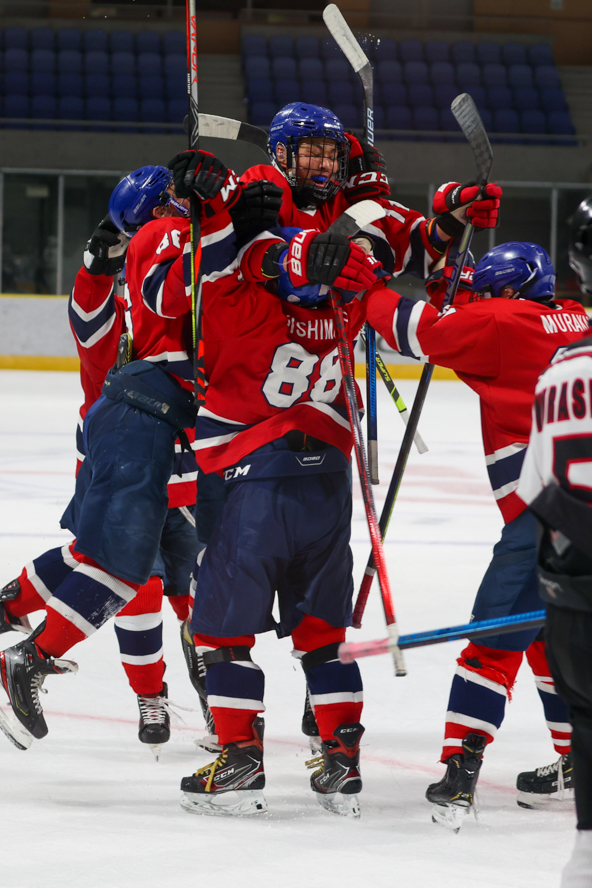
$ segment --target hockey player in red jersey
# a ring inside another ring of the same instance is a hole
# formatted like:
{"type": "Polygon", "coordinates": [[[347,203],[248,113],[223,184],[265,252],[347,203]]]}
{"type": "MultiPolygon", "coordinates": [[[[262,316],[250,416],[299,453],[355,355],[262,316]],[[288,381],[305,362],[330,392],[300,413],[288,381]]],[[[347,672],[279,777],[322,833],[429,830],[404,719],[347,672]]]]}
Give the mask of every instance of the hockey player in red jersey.
{"type": "MultiPolygon", "coordinates": [[[[174,466],[174,439],[195,422],[195,407],[191,394],[191,364],[186,351],[185,328],[172,320],[176,338],[167,331],[167,321],[162,321],[159,333],[165,352],[152,350],[153,338],[144,348],[135,325],[137,351],[147,360],[136,360],[109,374],[102,395],[86,415],[84,427],[85,459],[77,479],[78,510],[75,561],[46,603],[47,621],[26,641],[0,654],[0,675],[20,727],[20,735],[4,714],[0,719],[1,726],[14,742],[26,746],[33,737],[44,737],[47,730],[38,696],[39,686],[47,674],[72,671],[76,665],[57,658],[96,629],[136,595],[139,587],[146,582],[153,566],[168,505],[166,484],[174,466]]],[[[244,190],[232,173],[205,151],[201,153],[198,173],[204,250],[207,255],[207,234],[233,228],[229,208],[240,205],[244,190]]],[[[151,298],[157,314],[161,301],[153,254],[150,278],[138,299],[146,302],[146,312],[152,313],[151,298]]],[[[168,264],[171,277],[184,294],[190,280],[184,278],[182,247],[168,264]]],[[[178,245],[175,226],[165,219],[146,224],[137,237],[153,226],[163,225],[163,232],[153,244],[147,240],[158,258],[158,246],[169,232],[172,244],[178,245]]],[[[133,266],[134,241],[127,262],[133,266]]],[[[170,201],[165,187],[162,201],[170,201]]],[[[239,218],[245,217],[244,208],[239,210],[239,218]]]]}
{"type": "MultiPolygon", "coordinates": [[[[472,619],[480,620],[538,609],[538,587],[535,568],[536,550],[534,520],[515,491],[530,432],[530,410],[537,377],[557,348],[579,338],[588,325],[587,316],[580,304],[572,301],[553,302],[555,275],[548,256],[542,248],[532,244],[512,243],[498,246],[484,256],[476,266],[472,293],[441,313],[427,303],[414,303],[393,293],[379,301],[371,298],[367,316],[392,346],[406,356],[452,368],[480,396],[483,438],[488,472],[495,496],[506,524],[476,598],[472,619]]],[[[555,746],[561,754],[569,750],[570,729],[563,704],[555,694],[546,663],[542,641],[532,646],[537,630],[489,638],[468,645],[459,659],[449,701],[442,761],[448,765],[445,778],[428,789],[427,798],[434,803],[434,819],[456,827],[471,805],[485,745],[493,740],[504,716],[504,710],[525,650],[534,671],[555,746]]],[[[526,805],[536,804],[536,798],[525,785],[526,805]]]]}

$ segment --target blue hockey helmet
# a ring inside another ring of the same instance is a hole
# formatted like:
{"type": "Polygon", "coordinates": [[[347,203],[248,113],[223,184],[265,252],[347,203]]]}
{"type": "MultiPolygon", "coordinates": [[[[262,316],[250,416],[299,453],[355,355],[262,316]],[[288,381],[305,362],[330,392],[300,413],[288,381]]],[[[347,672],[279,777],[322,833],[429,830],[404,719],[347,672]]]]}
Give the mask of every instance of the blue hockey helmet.
{"type": "Polygon", "coordinates": [[[285,175],[300,204],[320,203],[332,198],[346,182],[350,147],[342,124],[333,112],[326,108],[310,104],[296,102],[287,105],[276,114],[271,123],[268,144],[268,153],[274,166],[285,175]],[[330,175],[324,174],[321,169],[312,167],[308,173],[302,156],[297,166],[299,146],[303,140],[313,140],[325,151],[323,140],[331,147],[331,160],[335,161],[335,169],[330,175]]]}
{"type": "Polygon", "coordinates": [[[136,232],[140,227],[153,219],[152,210],[158,206],[166,206],[171,199],[168,189],[172,181],[172,172],[165,167],[149,165],[136,170],[123,178],[112,192],[109,203],[109,215],[116,226],[123,232],[130,235],[136,232]]]}
{"type": "Polygon", "coordinates": [[[473,281],[473,290],[477,293],[485,293],[497,298],[505,287],[510,286],[516,291],[514,298],[548,301],[554,294],[556,277],[554,268],[546,251],[537,244],[525,242],[509,242],[495,247],[483,256],[476,265],[473,281]]]}

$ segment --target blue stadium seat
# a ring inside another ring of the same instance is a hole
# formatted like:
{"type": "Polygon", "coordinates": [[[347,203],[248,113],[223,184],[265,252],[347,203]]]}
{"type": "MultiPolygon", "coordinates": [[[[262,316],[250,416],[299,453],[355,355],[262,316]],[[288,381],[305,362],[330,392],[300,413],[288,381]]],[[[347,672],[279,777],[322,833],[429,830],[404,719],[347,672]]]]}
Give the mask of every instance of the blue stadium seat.
{"type": "Polygon", "coordinates": [[[439,129],[448,132],[457,133],[460,137],[461,133],[459,125],[450,108],[442,108],[439,113],[439,129]]]}
{"type": "Polygon", "coordinates": [[[569,112],[553,111],[547,114],[548,131],[553,134],[560,135],[572,135],[576,133],[569,112]]]}
{"type": "Polygon", "coordinates": [[[60,97],[76,97],[81,98],[83,94],[83,78],[81,74],[75,73],[58,74],[57,92],[60,97]]]}
{"type": "MultiPolygon", "coordinates": [[[[267,78],[271,76],[271,72],[269,60],[266,56],[250,56],[245,59],[245,75],[247,79],[263,78],[267,78]]],[[[167,64],[165,59],[165,72],[167,69],[167,64]]]]}
{"type": "Polygon", "coordinates": [[[56,66],[56,56],[54,51],[46,49],[33,50],[31,54],[31,69],[32,73],[54,73],[56,66]]]}
{"type": "Polygon", "coordinates": [[[138,78],[138,83],[139,95],[142,97],[157,99],[164,99],[164,83],[161,76],[150,74],[146,75],[140,74],[138,78]]]}
{"type": "Polygon", "coordinates": [[[387,107],[390,106],[401,106],[408,105],[409,101],[407,92],[407,88],[404,84],[393,81],[383,83],[381,89],[382,104],[387,107]]]}
{"type": "Polygon", "coordinates": [[[466,91],[473,99],[480,112],[487,106],[486,93],[485,89],[479,86],[475,86],[466,91]]]}
{"type": "Polygon", "coordinates": [[[536,85],[540,88],[557,88],[561,87],[560,79],[557,71],[554,66],[545,65],[534,68],[534,77],[536,85]]]}
{"type": "Polygon", "coordinates": [[[111,107],[111,103],[108,98],[99,96],[91,96],[86,100],[85,107],[85,116],[87,120],[102,121],[111,120],[111,116],[112,112],[111,107]]]}
{"type": "Polygon", "coordinates": [[[475,44],[468,41],[457,41],[452,44],[450,49],[452,61],[456,64],[469,63],[476,63],[476,59],[475,44]]]}
{"type": "Polygon", "coordinates": [[[342,103],[347,104],[355,104],[356,97],[353,85],[350,81],[343,81],[330,79],[327,84],[329,107],[342,103]]]}
{"type": "Polygon", "coordinates": [[[449,44],[444,41],[436,40],[426,41],[425,48],[425,58],[428,63],[446,63],[450,61],[450,51],[449,44]]]}
{"type": "Polygon", "coordinates": [[[457,87],[449,84],[441,84],[434,87],[434,97],[436,106],[440,108],[450,110],[450,106],[454,98],[458,95],[459,91],[457,87]]]}
{"type": "Polygon", "coordinates": [[[506,108],[493,111],[493,128],[494,132],[503,133],[516,133],[520,131],[520,122],[518,113],[512,109],[506,108]]]}
{"type": "Polygon", "coordinates": [[[44,72],[42,73],[32,73],[30,80],[31,96],[55,96],[56,92],[56,79],[54,74],[44,72]]]}
{"type": "Polygon", "coordinates": [[[434,62],[429,65],[430,79],[433,85],[435,86],[455,83],[455,71],[453,65],[448,62],[434,62]]]}
{"type": "Polygon", "coordinates": [[[345,59],[331,59],[325,62],[325,78],[329,84],[333,81],[344,82],[351,79],[352,68],[345,59]]]}
{"type": "Polygon", "coordinates": [[[529,65],[515,64],[508,67],[508,80],[510,85],[514,87],[533,87],[533,70],[529,65]]]}
{"type": "Polygon", "coordinates": [[[513,90],[513,98],[514,96],[513,106],[519,111],[524,111],[538,109],[540,105],[539,92],[532,87],[518,87],[513,90]]]}
{"type": "Polygon", "coordinates": [[[136,55],[130,52],[114,52],[111,57],[111,72],[114,77],[117,77],[123,75],[131,75],[136,73],[136,55]]]}
{"type": "Polygon", "coordinates": [[[507,71],[504,65],[498,64],[485,64],[482,69],[483,85],[486,87],[503,86],[507,86],[507,71]]]}
{"type": "Polygon", "coordinates": [[[480,114],[484,126],[487,132],[491,132],[493,128],[493,117],[492,113],[489,109],[485,108],[479,108],[480,114]]]}
{"type": "Polygon", "coordinates": [[[86,53],[83,60],[84,68],[86,74],[109,74],[109,58],[106,52],[102,51],[91,51],[86,53]]]}
{"type": "Polygon", "coordinates": [[[532,110],[526,110],[522,111],[520,116],[521,124],[521,128],[524,133],[535,134],[543,134],[547,132],[547,124],[545,114],[539,110],[534,109],[532,110]]]}
{"type": "Polygon", "coordinates": [[[476,45],[476,60],[480,65],[491,64],[501,64],[501,48],[500,44],[488,41],[485,41],[476,45]]]}
{"type": "Polygon", "coordinates": [[[413,107],[422,106],[434,106],[435,101],[433,87],[428,84],[410,84],[408,87],[409,104],[413,107]]]}
{"type": "Polygon", "coordinates": [[[555,111],[568,111],[568,106],[562,89],[550,87],[551,88],[543,88],[537,92],[539,92],[541,106],[546,112],[555,111]]]}
{"type": "Polygon", "coordinates": [[[394,40],[387,38],[381,38],[375,43],[374,56],[377,63],[384,61],[391,61],[398,60],[398,49],[397,44],[394,40]]]}
{"type": "Polygon", "coordinates": [[[50,27],[36,27],[30,33],[30,44],[31,50],[45,49],[50,50],[55,50],[55,32],[50,27]]]}
{"type": "Polygon", "coordinates": [[[335,40],[331,37],[325,38],[321,41],[320,50],[321,58],[326,61],[333,59],[343,59],[344,55],[335,40]]]}
{"type": "Polygon", "coordinates": [[[96,98],[110,98],[110,78],[105,74],[88,74],[84,79],[83,93],[87,99],[96,98]]]}
{"type": "Polygon", "coordinates": [[[403,64],[403,79],[407,84],[416,83],[429,83],[429,74],[427,64],[421,61],[408,61],[403,64]]]}
{"type": "MultiPolygon", "coordinates": [[[[31,116],[33,119],[56,120],[57,104],[55,96],[41,95],[37,95],[32,97],[31,104],[31,116]]],[[[34,124],[33,129],[53,129],[56,127],[45,124],[34,124]]]]}
{"type": "MultiPolygon", "coordinates": [[[[180,31],[173,31],[165,32],[162,36],[162,52],[166,55],[173,54],[187,56],[187,40],[185,30],[180,31]]],[[[263,42],[264,49],[263,54],[265,54],[265,48],[266,42],[264,37],[263,42]]]]}
{"type": "Polygon", "coordinates": [[[303,58],[298,61],[297,72],[284,74],[283,77],[293,77],[298,76],[300,80],[324,80],[324,67],[322,61],[317,58],[303,58]]]}
{"type": "Polygon", "coordinates": [[[115,30],[110,33],[109,38],[109,48],[111,53],[122,52],[135,52],[135,44],[133,32],[125,30],[115,30]]]}
{"type": "Polygon", "coordinates": [[[18,49],[27,51],[29,47],[29,33],[27,29],[23,27],[8,27],[4,33],[4,45],[6,49],[18,49]]]}
{"type": "Polygon", "coordinates": [[[520,43],[509,42],[502,45],[501,53],[503,62],[508,66],[513,65],[519,65],[528,64],[528,61],[526,47],[520,43]]]}
{"type": "Polygon", "coordinates": [[[29,65],[29,55],[27,51],[21,48],[8,48],[4,54],[4,67],[6,72],[17,71],[25,72],[28,71],[29,65]]]}
{"type": "Polygon", "coordinates": [[[145,53],[161,53],[161,39],[159,33],[151,31],[139,31],[135,37],[135,49],[138,54],[145,53]]]}
{"type": "MultiPolygon", "coordinates": [[[[4,100],[4,116],[8,118],[20,118],[24,119],[30,117],[30,101],[27,95],[12,95],[6,94],[4,100]]],[[[7,128],[16,128],[17,124],[6,124],[7,128]]]]}
{"type": "Polygon", "coordinates": [[[377,63],[376,70],[377,79],[384,84],[391,82],[402,82],[402,66],[397,60],[381,60],[377,63]]]}
{"type": "Polygon", "coordinates": [[[124,74],[126,75],[120,75],[114,78],[114,95],[119,98],[128,98],[137,100],[138,96],[138,88],[136,76],[134,75],[124,74]]]}
{"type": "Polygon", "coordinates": [[[376,43],[374,38],[368,34],[364,36],[359,36],[358,39],[360,46],[370,61],[373,62],[375,61],[375,57],[376,43]]]}
{"type": "Polygon", "coordinates": [[[108,36],[106,32],[100,29],[93,29],[83,32],[83,45],[84,49],[87,53],[92,52],[102,52],[106,53],[108,50],[108,36]]]}
{"type": "Polygon", "coordinates": [[[57,48],[58,52],[65,51],[81,51],[82,45],[82,36],[80,30],[73,28],[62,28],[57,33],[57,48]]]}
{"type": "MultiPolygon", "coordinates": [[[[112,118],[114,121],[130,123],[139,120],[139,106],[136,99],[124,98],[117,97],[113,100],[112,107],[112,118]]],[[[116,131],[127,132],[133,132],[138,131],[133,127],[115,127],[116,131]]]]}
{"type": "Polygon", "coordinates": [[[183,77],[186,81],[187,71],[187,59],[186,55],[180,54],[171,54],[167,53],[164,57],[163,64],[164,77],[183,77]]]}
{"type": "Polygon", "coordinates": [[[186,75],[183,74],[165,75],[164,83],[165,95],[168,100],[179,100],[183,99],[187,104],[187,86],[186,75]]]}
{"type": "Polygon", "coordinates": [[[459,91],[466,91],[472,87],[481,85],[481,69],[476,63],[459,63],[456,68],[456,78],[461,90],[459,91]]]}
{"type": "Polygon", "coordinates": [[[531,44],[528,48],[528,60],[533,67],[543,66],[552,66],[555,64],[551,44],[531,44]]]}
{"type": "Polygon", "coordinates": [[[424,55],[423,44],[418,40],[410,39],[400,41],[399,46],[399,57],[403,63],[424,62],[424,55]]]}
{"type": "Polygon", "coordinates": [[[319,58],[320,54],[319,43],[318,38],[304,36],[302,37],[298,37],[295,42],[295,54],[296,58],[319,58]]]}
{"type": "Polygon", "coordinates": [[[58,100],[57,111],[57,118],[63,120],[81,120],[85,119],[85,109],[83,99],[77,96],[68,96],[63,96],[58,100]]]}
{"type": "Polygon", "coordinates": [[[384,107],[381,105],[376,105],[374,109],[374,116],[375,130],[386,129],[386,117],[384,107]]]}
{"type": "Polygon", "coordinates": [[[307,79],[301,81],[300,93],[303,101],[309,104],[320,105],[318,106],[327,107],[327,88],[324,80],[313,79],[311,80],[307,79]]]}
{"type": "Polygon", "coordinates": [[[250,110],[250,119],[252,124],[260,126],[269,126],[276,112],[276,107],[272,102],[255,103],[250,110]]]}
{"type": "MultiPolygon", "coordinates": [[[[151,98],[147,98],[140,101],[139,114],[139,119],[144,122],[154,123],[158,123],[166,121],[166,107],[163,99],[151,98]]],[[[164,131],[153,127],[143,130],[148,133],[158,133],[164,131]]]]}
{"type": "Polygon", "coordinates": [[[513,107],[513,95],[511,90],[507,87],[492,87],[487,90],[487,104],[489,108],[493,110],[504,109],[509,109],[513,107]]]}
{"type": "Polygon", "coordinates": [[[76,73],[78,74],[82,73],[82,55],[80,51],[76,50],[60,50],[57,55],[57,67],[60,74],[76,73]]]}
{"type": "MultiPolygon", "coordinates": [[[[271,66],[271,75],[273,79],[294,79],[298,76],[297,71],[297,65],[294,58],[288,56],[272,57],[271,66]]],[[[319,60],[311,60],[315,62],[319,60]]]]}
{"type": "Polygon", "coordinates": [[[281,35],[274,35],[270,37],[268,47],[270,56],[273,58],[280,57],[294,57],[294,42],[291,35],[281,35]]]}
{"type": "Polygon", "coordinates": [[[272,102],[274,98],[273,83],[269,78],[259,78],[247,81],[247,97],[250,103],[272,102]]]}
{"type": "Polygon", "coordinates": [[[162,58],[159,53],[153,52],[142,52],[137,55],[137,68],[138,74],[145,76],[162,76],[162,58]]]}
{"type": "Polygon", "coordinates": [[[409,106],[388,106],[386,109],[386,120],[387,128],[391,129],[406,130],[412,129],[411,116],[411,112],[409,106]]]}
{"type": "Polygon", "coordinates": [[[30,89],[30,81],[28,73],[23,71],[12,71],[6,73],[4,77],[4,91],[5,95],[29,95],[30,89]]]}
{"type": "Polygon", "coordinates": [[[188,110],[187,99],[169,99],[167,102],[167,118],[170,122],[181,125],[188,110]]]}
{"type": "Polygon", "coordinates": [[[281,107],[293,102],[302,101],[299,84],[296,79],[283,79],[275,82],[274,88],[277,105],[276,112],[281,107]]]}
{"type": "MultiPolygon", "coordinates": [[[[414,129],[419,130],[438,131],[440,122],[438,110],[433,107],[419,106],[412,109],[412,123],[414,129]]],[[[420,141],[430,140],[430,137],[420,137],[420,141]]]]}
{"type": "Polygon", "coordinates": [[[361,106],[357,106],[353,104],[345,103],[339,103],[334,106],[333,111],[343,125],[345,129],[354,129],[362,126],[362,111],[361,106]]]}
{"type": "MultiPolygon", "coordinates": [[[[243,37],[242,44],[242,53],[244,57],[267,55],[267,40],[265,36],[257,34],[248,34],[243,37]]],[[[168,32],[163,35],[163,48],[164,52],[168,52],[167,45],[174,39],[168,34],[173,34],[177,32],[168,32]]],[[[179,49],[173,49],[172,52],[179,52],[179,49]]],[[[185,44],[185,39],[183,34],[184,46],[185,44]]]]}

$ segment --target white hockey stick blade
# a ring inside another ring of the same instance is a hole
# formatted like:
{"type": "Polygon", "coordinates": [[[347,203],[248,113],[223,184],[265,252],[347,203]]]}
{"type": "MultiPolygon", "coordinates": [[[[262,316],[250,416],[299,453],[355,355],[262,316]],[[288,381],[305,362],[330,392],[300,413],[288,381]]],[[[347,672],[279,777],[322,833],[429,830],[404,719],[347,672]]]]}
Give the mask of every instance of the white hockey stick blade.
{"type": "Polygon", "coordinates": [[[364,66],[369,65],[369,61],[338,7],[334,4],[329,4],[323,11],[323,19],[328,29],[347,58],[356,73],[361,70],[364,66]]]}
{"type": "Polygon", "coordinates": [[[470,95],[463,93],[456,97],[451,104],[451,110],[468,142],[473,152],[477,169],[477,180],[481,183],[487,183],[493,159],[492,149],[484,126],[474,101],[470,95]]]}
{"type": "Polygon", "coordinates": [[[386,215],[386,211],[380,204],[375,201],[369,200],[364,200],[350,207],[330,226],[329,231],[347,236],[351,236],[368,225],[382,218],[386,215]]]}

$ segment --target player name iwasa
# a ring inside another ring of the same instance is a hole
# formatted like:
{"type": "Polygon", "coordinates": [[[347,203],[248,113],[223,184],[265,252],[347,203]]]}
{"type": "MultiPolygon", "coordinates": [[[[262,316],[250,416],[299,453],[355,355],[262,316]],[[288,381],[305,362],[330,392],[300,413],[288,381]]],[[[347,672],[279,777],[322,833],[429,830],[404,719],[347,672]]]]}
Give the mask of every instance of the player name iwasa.
{"type": "Polygon", "coordinates": [[[540,433],[545,424],[575,419],[592,418],[592,379],[583,380],[579,377],[570,382],[564,382],[559,389],[554,385],[547,387],[535,395],[535,414],[537,429],[540,433]]]}

